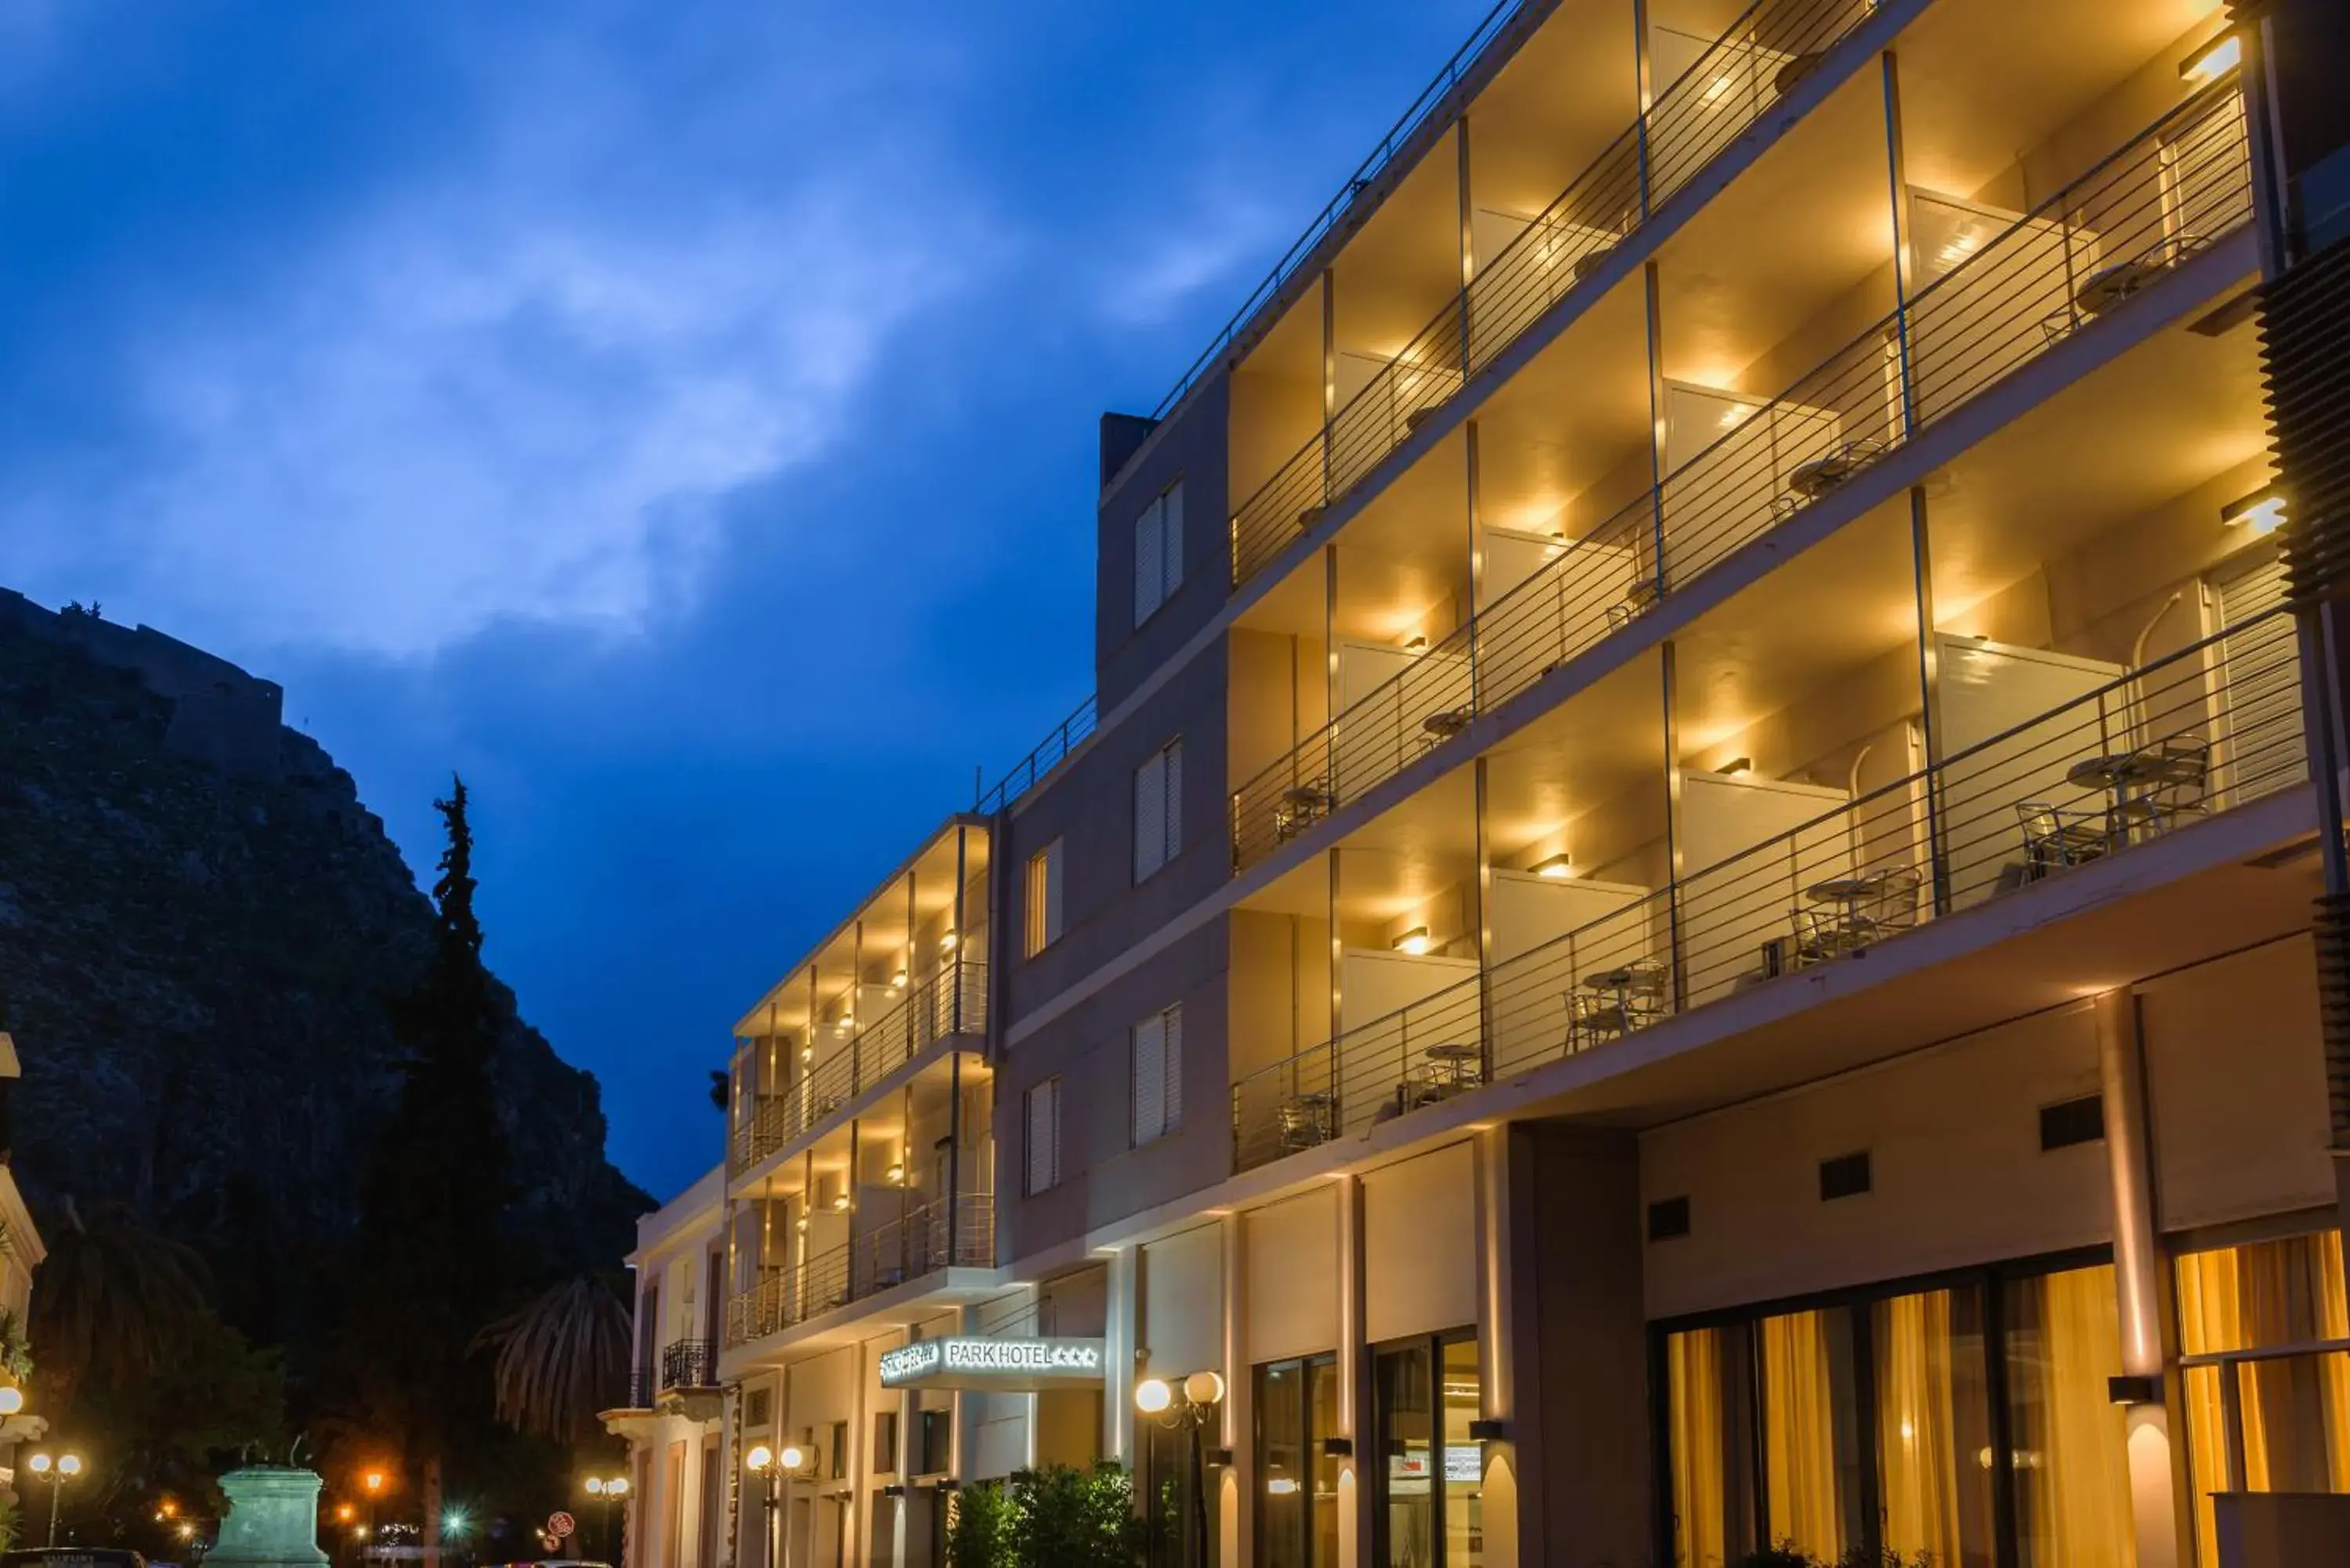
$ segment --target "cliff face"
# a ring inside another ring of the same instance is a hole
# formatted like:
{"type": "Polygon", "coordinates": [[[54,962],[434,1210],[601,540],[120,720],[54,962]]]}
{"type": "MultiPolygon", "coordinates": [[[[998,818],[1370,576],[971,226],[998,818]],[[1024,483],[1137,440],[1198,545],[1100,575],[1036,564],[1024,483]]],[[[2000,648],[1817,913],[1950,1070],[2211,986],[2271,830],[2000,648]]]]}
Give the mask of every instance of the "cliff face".
{"type": "MultiPolygon", "coordinates": [[[[399,1051],[384,1003],[411,985],[429,951],[430,905],[349,778],[317,745],[277,722],[277,688],[142,628],[132,633],[69,610],[56,617],[0,591],[0,986],[24,1067],[15,1103],[15,1170],[33,1198],[119,1198],[213,1262],[226,1314],[265,1340],[301,1342],[317,1284],[355,1224],[361,1174],[396,1090],[399,1051]]],[[[501,994],[509,1014],[496,1071],[521,1197],[515,1217],[535,1244],[563,1266],[610,1265],[633,1241],[633,1216],[652,1204],[603,1158],[605,1124],[594,1077],[565,1064],[501,994]]]]}

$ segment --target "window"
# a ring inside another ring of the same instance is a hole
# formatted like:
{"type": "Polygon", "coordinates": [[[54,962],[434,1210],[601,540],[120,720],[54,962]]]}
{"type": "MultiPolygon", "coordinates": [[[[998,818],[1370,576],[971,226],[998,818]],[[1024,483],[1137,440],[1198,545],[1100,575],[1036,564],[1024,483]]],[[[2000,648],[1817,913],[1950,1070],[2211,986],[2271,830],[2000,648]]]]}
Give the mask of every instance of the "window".
{"type": "Polygon", "coordinates": [[[2176,1261],[2179,1349],[2189,1358],[2301,1345],[2338,1347],[2231,1362],[2190,1364],[2183,1373],[2189,1469],[2202,1563],[2219,1562],[2210,1494],[2218,1490],[2339,1492],[2350,1490],[2350,1307],[2337,1232],[2329,1231],[2186,1254],[2176,1261]],[[2230,1379],[2241,1429],[2244,1475],[2234,1478],[2229,1452],[2226,1380],[2230,1379]]]}
{"type": "Polygon", "coordinates": [[[1337,1562],[1338,1461],[1323,1451],[1323,1440],[1334,1435],[1337,1410],[1337,1369],[1334,1355],[1270,1363],[1255,1369],[1256,1417],[1257,1551],[1254,1561],[1264,1568],[1335,1568],[1337,1562]]]}
{"type": "Polygon", "coordinates": [[[1376,1476],[1380,1493],[1374,1517],[1376,1535],[1373,1562],[1379,1568],[1483,1568],[1482,1500],[1484,1478],[1483,1442],[1470,1433],[1482,1410],[1480,1362],[1473,1332],[1415,1340],[1375,1353],[1373,1373],[1376,1429],[1383,1462],[1376,1476]]]}
{"type": "Polygon", "coordinates": [[[1180,1081],[1182,1040],[1181,1008],[1179,1002],[1135,1024],[1130,1033],[1131,1084],[1131,1145],[1138,1147],[1157,1139],[1180,1125],[1181,1106],[1180,1081]]]}
{"type": "Polygon", "coordinates": [[[894,1474],[898,1468],[899,1413],[893,1409],[876,1412],[874,1417],[874,1441],[871,1469],[875,1474],[894,1474]]]}
{"type": "Polygon", "coordinates": [[[1666,1439],[1671,1539],[1662,1560],[1682,1568],[1737,1562],[1762,1547],[1786,1542],[1819,1560],[1929,1560],[1939,1568],[2055,1568],[2127,1562],[2111,1544],[2131,1540],[2122,1412],[2111,1403],[2106,1378],[2120,1369],[2110,1266],[2050,1272],[1981,1270],[1929,1289],[1890,1289],[1804,1310],[1762,1313],[1664,1334],[1660,1423],[1666,1439]]]}
{"type": "Polygon", "coordinates": [[[1182,487],[1180,481],[1154,498],[1141,512],[1135,523],[1135,563],[1134,624],[1139,628],[1182,586],[1182,487]]]}
{"type": "Polygon", "coordinates": [[[1139,885],[1180,854],[1181,844],[1181,815],[1180,811],[1182,742],[1179,737],[1151,756],[1136,771],[1134,789],[1134,879],[1139,885]]]}
{"type": "Polygon", "coordinates": [[[1027,1192],[1032,1195],[1048,1190],[1060,1181],[1060,1156],[1058,1137],[1061,1080],[1056,1075],[1028,1089],[1024,1099],[1026,1149],[1027,1192]]]}
{"type": "Polygon", "coordinates": [[[848,1422],[836,1421],[831,1424],[829,1449],[829,1479],[839,1480],[847,1478],[848,1460],[848,1422]]]}
{"type": "Polygon", "coordinates": [[[952,1412],[951,1408],[925,1408],[919,1412],[919,1426],[915,1435],[918,1449],[914,1472],[920,1475],[943,1475],[951,1466],[952,1412]]]}
{"type": "Polygon", "coordinates": [[[1028,858],[1025,888],[1025,955],[1033,957],[1060,939],[1064,929],[1064,840],[1057,837],[1028,858]]]}

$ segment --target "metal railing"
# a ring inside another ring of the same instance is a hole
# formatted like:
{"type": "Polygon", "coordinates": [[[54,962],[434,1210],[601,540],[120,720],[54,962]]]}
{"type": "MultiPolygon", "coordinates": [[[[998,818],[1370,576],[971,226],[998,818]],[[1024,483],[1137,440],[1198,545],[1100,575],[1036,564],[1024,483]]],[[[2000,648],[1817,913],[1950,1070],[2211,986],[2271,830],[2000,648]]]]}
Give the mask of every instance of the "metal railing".
{"type": "Polygon", "coordinates": [[[1524,0],[1500,0],[1384,136],[1334,197],[1322,209],[1154,409],[1152,418],[1164,419],[1256,315],[1294,275],[1299,265],[1344,218],[1441,100],[1464,76],[1482,52],[1523,7],[1524,0]]]}
{"type": "Polygon", "coordinates": [[[662,1391],[684,1388],[708,1388],[717,1386],[717,1366],[716,1347],[712,1341],[702,1338],[676,1340],[663,1349],[660,1359],[659,1388],[662,1391]]]}
{"type": "Polygon", "coordinates": [[[912,986],[879,1019],[853,1023],[849,1037],[819,1057],[783,1091],[757,1096],[751,1116],[734,1130],[733,1153],[736,1171],[754,1166],[803,1137],[847,1108],[858,1096],[944,1040],[962,1035],[981,1035],[986,1028],[987,963],[982,959],[958,956],[940,973],[912,986]]]}
{"type": "Polygon", "coordinates": [[[1596,268],[1657,210],[1819,65],[1825,53],[1874,13],[1875,0],[1758,0],[1505,247],[1490,259],[1435,317],[1241,504],[1232,519],[1232,581],[1237,589],[1264,569],[1462,387],[1596,268]]]}
{"type": "Polygon", "coordinates": [[[1493,710],[1649,611],[1663,597],[1847,483],[1898,447],[2115,308],[2251,218],[2251,184],[2241,99],[2230,82],[2210,88],[2138,134],[2053,198],[1951,261],[1950,270],[1773,400],[1727,400],[1726,432],[1584,537],[1558,542],[1549,561],[1233,793],[1233,867],[1244,870],[1331,812],[1461,733],[1475,715],[1493,710]]]}
{"type": "Polygon", "coordinates": [[[992,815],[1011,806],[1031,790],[1095,730],[1097,722],[1097,696],[1090,693],[1049,735],[992,786],[978,793],[973,810],[980,815],[992,815]]]}
{"type": "Polygon", "coordinates": [[[788,1329],[814,1317],[948,1267],[993,1267],[994,1260],[993,1194],[964,1194],[950,1204],[941,1199],[911,1209],[799,1263],[761,1267],[752,1286],[737,1293],[728,1302],[726,1343],[733,1347],[788,1329]]]}
{"type": "Polygon", "coordinates": [[[1665,1019],[1797,971],[1844,960],[1927,922],[2085,866],[2305,780],[2298,649],[2289,607],[2259,615],[1722,862],[1704,868],[1474,976],[1239,1080],[1232,1093],[1235,1168],[1244,1169],[1470,1091],[1486,1081],[1624,1038],[1665,1019]]]}

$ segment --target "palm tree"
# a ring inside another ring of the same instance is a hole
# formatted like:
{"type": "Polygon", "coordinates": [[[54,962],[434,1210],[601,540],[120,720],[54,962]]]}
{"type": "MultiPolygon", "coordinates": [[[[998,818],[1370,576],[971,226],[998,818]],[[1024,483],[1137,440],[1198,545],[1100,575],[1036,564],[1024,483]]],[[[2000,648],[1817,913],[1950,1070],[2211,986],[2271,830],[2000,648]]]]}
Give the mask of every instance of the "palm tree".
{"type": "Polygon", "coordinates": [[[68,1193],[49,1225],[47,1255],[35,1278],[29,1315],[31,1338],[39,1347],[51,1410],[60,1416],[70,1407],[73,1390],[88,1377],[116,1388],[152,1376],[182,1345],[188,1324],[203,1308],[209,1273],[200,1257],[185,1244],[140,1227],[124,1204],[115,1201],[94,1203],[86,1214],[68,1193]]]}
{"type": "Polygon", "coordinates": [[[592,1276],[579,1276],[557,1284],[515,1312],[485,1328],[475,1341],[476,1347],[495,1349],[494,1377],[497,1418],[523,1432],[571,1442],[596,1433],[598,1413],[618,1403],[626,1384],[631,1324],[627,1308],[606,1283],[592,1276]]]}

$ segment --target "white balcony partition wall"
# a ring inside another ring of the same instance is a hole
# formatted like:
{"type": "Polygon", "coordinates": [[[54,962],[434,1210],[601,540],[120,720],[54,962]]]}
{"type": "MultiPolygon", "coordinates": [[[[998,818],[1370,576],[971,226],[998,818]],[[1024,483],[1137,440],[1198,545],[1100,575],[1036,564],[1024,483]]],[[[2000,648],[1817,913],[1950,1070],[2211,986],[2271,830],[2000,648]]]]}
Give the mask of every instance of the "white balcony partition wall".
{"type": "Polygon", "coordinates": [[[1347,950],[1342,956],[1340,971],[1341,1026],[1348,1044],[1336,1086],[1344,1106],[1360,1107],[1388,1103],[1405,1109],[1410,1084],[1456,1071],[1447,1062],[1476,1058],[1481,1045],[1477,1012],[1472,1000],[1464,1006],[1444,1006],[1421,1012],[1414,1005],[1443,992],[1472,990],[1480,970],[1476,959],[1372,950],[1347,950]]]}
{"type": "Polygon", "coordinates": [[[1799,782],[1690,772],[1682,779],[1679,839],[1685,873],[1696,873],[1770,843],[1769,863],[1749,867],[1740,875],[1694,882],[1682,894],[1679,914],[1687,983],[1686,1006],[1725,994],[1745,975],[1773,972],[1774,957],[1799,936],[1801,912],[1812,906],[1811,889],[1853,874],[1849,839],[1843,821],[1831,819],[1799,832],[1847,802],[1845,790],[1799,782]]]}
{"type": "Polygon", "coordinates": [[[1499,281],[1502,273],[1524,275],[1509,280],[1510,287],[1483,287],[1472,303],[1469,323],[1471,362],[1482,366],[1515,338],[1566,289],[1596,268],[1629,226],[1629,213],[1623,228],[1598,228],[1556,216],[1538,217],[1481,207],[1471,213],[1471,231],[1482,280],[1499,281]]]}
{"type": "Polygon", "coordinates": [[[1479,1320],[1474,1143],[1463,1141],[1366,1174],[1363,1179],[1365,1270],[1364,1329],[1366,1341],[1375,1345],[1410,1334],[1437,1333],[1471,1325],[1479,1320]]]}
{"type": "MultiPolygon", "coordinates": [[[[2045,738],[2028,733],[1997,744],[1984,743],[2107,686],[2124,672],[2114,663],[1938,632],[1935,638],[1936,698],[1933,717],[1938,755],[1951,758],[1939,784],[1939,809],[1946,823],[1963,826],[1946,831],[1947,874],[1954,908],[1982,902],[1998,889],[2002,867],[2022,853],[2021,826],[2013,836],[1991,829],[1985,819],[2026,799],[2067,808],[2099,803],[2065,780],[2073,757],[2048,750],[2045,738]]],[[[2121,750],[2127,742],[2127,714],[2116,704],[2104,750],[2121,750]]]]}
{"type": "Polygon", "coordinates": [[[2214,696],[2221,710],[2216,734],[2221,776],[2230,779],[2272,777],[2303,748],[2302,692],[2293,649],[2296,630],[2292,618],[2270,613],[2284,604],[2287,588],[2282,560],[2273,555],[2244,562],[2219,574],[2216,586],[2220,626],[2233,628],[2222,640],[2214,696]],[[2231,680],[2225,671],[2247,672],[2231,680]]]}
{"type": "Polygon", "coordinates": [[[1650,80],[1658,98],[1649,132],[1649,141],[1670,149],[1670,157],[1658,172],[1667,188],[1651,195],[1657,201],[1721,151],[1781,96],[1781,73],[1788,68],[1794,57],[1736,36],[1719,40],[1654,23],[1649,29],[1650,80]],[[1705,70],[1697,78],[1689,74],[1702,62],[1705,70]]]}
{"type": "Polygon", "coordinates": [[[2064,322],[2075,288],[2099,267],[2098,236],[2074,223],[2024,215],[1915,188],[1908,192],[1915,299],[1907,317],[1918,421],[1928,424],[1978,394],[1983,387],[2038,356],[2043,344],[2006,326],[2018,318],[2042,317],[2064,322]],[[1996,266],[1965,269],[1963,264],[1996,238],[2002,254],[1996,266]]]}
{"type": "MultiPolygon", "coordinates": [[[[1552,941],[1564,940],[1574,972],[1582,973],[1638,964],[1651,956],[1646,943],[1626,941],[1622,921],[1601,925],[1607,916],[1631,908],[1648,897],[1649,889],[1626,884],[1497,869],[1492,874],[1486,920],[1492,931],[1492,960],[1497,966],[1552,941]],[[1575,950],[1587,930],[1591,951],[1575,950]]],[[[1499,1064],[1532,1059],[1565,1041],[1573,1002],[1562,993],[1555,1009],[1496,1004],[1492,1059],[1499,1064]]]]}
{"type": "MultiPolygon", "coordinates": [[[[1719,389],[1667,381],[1664,443],[1666,579],[1669,584],[1721,557],[1744,539],[1766,532],[1779,517],[1782,502],[1805,466],[1831,458],[1846,437],[1846,421],[1836,411],[1786,402],[1770,403],[1719,389]]],[[[1853,433],[1884,442],[1885,432],[1867,431],[1853,433]]],[[[1869,410],[1882,423],[1882,409],[1869,410]]]]}
{"type": "Polygon", "coordinates": [[[1352,641],[1338,644],[1338,692],[1340,711],[1332,747],[1330,788],[1341,802],[1412,762],[1440,737],[1426,725],[1432,715],[1467,713],[1472,698],[1472,677],[1468,659],[1455,649],[1413,649],[1352,641]]]}
{"type": "Polygon", "coordinates": [[[1635,540],[1596,541],[1490,528],[1483,533],[1485,605],[1510,595],[1513,607],[1506,618],[1495,618],[1482,630],[1476,651],[1479,687],[1482,691],[1517,691],[1593,641],[1596,625],[1627,621],[1650,602],[1644,563],[1648,557],[1635,540]]]}

